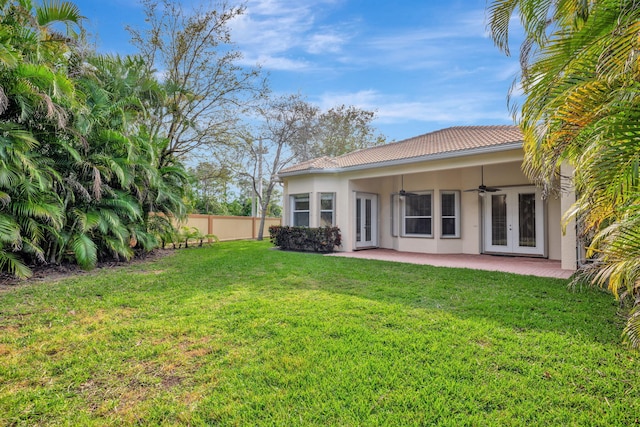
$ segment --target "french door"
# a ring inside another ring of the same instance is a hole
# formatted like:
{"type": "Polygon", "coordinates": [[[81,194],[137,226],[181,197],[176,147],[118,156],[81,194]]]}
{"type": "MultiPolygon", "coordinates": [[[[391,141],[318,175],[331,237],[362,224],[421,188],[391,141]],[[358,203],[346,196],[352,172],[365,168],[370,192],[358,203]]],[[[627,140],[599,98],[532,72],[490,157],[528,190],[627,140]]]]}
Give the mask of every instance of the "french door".
{"type": "Polygon", "coordinates": [[[375,247],[378,245],[377,240],[377,195],[365,193],[356,193],[355,200],[355,248],[375,247]]]}
{"type": "Polygon", "coordinates": [[[534,187],[514,187],[491,193],[484,193],[484,252],[531,255],[544,255],[544,208],[540,192],[534,187]]]}

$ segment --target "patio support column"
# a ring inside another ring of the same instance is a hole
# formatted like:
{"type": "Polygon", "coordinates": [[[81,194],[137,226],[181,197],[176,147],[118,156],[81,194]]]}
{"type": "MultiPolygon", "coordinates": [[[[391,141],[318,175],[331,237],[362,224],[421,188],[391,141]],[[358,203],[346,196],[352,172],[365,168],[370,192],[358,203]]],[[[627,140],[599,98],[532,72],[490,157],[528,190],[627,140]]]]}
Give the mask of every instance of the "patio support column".
{"type": "MultiPolygon", "coordinates": [[[[574,219],[563,225],[565,230],[561,238],[561,268],[568,270],[576,270],[578,261],[578,245],[576,227],[576,223],[574,219]]],[[[563,216],[576,201],[575,192],[572,178],[575,170],[570,165],[564,164],[561,167],[561,212],[563,216]]]]}

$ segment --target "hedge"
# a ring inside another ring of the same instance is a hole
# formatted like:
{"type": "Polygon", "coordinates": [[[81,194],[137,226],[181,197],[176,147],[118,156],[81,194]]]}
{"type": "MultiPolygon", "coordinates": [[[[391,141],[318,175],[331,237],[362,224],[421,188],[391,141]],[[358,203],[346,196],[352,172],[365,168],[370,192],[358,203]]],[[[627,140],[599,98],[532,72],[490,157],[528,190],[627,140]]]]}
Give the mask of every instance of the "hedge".
{"type": "Polygon", "coordinates": [[[269,226],[270,242],[284,250],[304,251],[313,252],[333,252],[334,248],[341,245],[341,235],[338,227],[322,227],[318,228],[300,227],[278,226],[269,226]]]}

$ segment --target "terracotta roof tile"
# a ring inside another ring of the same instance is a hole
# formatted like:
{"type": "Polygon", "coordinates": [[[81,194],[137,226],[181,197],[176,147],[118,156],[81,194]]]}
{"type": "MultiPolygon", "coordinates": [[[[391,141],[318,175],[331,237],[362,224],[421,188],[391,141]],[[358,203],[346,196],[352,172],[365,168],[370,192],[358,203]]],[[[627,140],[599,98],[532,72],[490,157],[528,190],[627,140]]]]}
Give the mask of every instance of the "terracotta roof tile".
{"type": "Polygon", "coordinates": [[[447,128],[397,142],[351,152],[335,158],[323,157],[298,164],[281,170],[280,174],[318,170],[337,169],[369,165],[374,166],[379,163],[416,158],[417,161],[429,156],[447,153],[458,152],[521,142],[523,138],[521,131],[517,126],[505,126],[463,126],[447,128]]]}

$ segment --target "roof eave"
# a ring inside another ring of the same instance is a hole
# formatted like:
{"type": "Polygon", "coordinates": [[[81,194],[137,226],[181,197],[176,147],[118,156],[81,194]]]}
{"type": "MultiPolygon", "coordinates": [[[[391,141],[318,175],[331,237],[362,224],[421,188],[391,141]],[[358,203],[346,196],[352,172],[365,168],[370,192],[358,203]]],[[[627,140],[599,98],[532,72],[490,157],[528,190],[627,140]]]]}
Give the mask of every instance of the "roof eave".
{"type": "Polygon", "coordinates": [[[455,151],[393,160],[374,163],[327,169],[321,168],[313,168],[296,171],[281,173],[277,173],[280,178],[300,175],[313,174],[333,174],[337,173],[395,166],[417,163],[428,161],[432,161],[483,154],[487,154],[513,150],[518,149],[523,147],[523,141],[502,144],[494,146],[482,147],[464,150],[455,151]]]}

